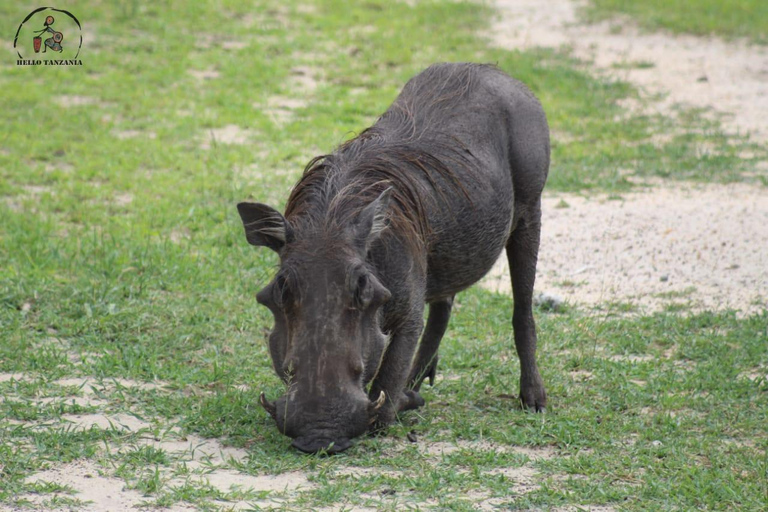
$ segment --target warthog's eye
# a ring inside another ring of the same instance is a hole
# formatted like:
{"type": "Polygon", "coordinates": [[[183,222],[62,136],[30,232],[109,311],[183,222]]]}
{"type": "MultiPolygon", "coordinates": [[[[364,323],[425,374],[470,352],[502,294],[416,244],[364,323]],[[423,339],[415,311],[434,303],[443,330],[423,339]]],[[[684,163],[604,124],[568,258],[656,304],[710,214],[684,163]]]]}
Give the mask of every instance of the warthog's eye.
{"type": "Polygon", "coordinates": [[[256,297],[259,303],[273,309],[282,309],[298,302],[299,298],[296,293],[295,288],[295,280],[291,278],[290,272],[286,272],[281,270],[271,282],[259,292],[256,297]]]}
{"type": "Polygon", "coordinates": [[[355,292],[355,306],[359,309],[366,309],[370,304],[374,295],[374,289],[367,275],[362,273],[357,280],[355,292]]]}
{"type": "Polygon", "coordinates": [[[272,298],[275,304],[279,307],[285,307],[292,299],[292,294],[288,280],[285,275],[278,274],[274,282],[272,292],[272,298]]]}

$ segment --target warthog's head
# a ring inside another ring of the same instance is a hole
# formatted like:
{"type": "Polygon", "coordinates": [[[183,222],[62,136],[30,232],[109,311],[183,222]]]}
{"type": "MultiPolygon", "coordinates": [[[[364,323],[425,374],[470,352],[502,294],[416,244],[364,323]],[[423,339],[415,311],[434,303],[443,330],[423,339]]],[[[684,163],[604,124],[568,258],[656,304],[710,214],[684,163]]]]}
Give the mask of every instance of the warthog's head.
{"type": "Polygon", "coordinates": [[[287,393],[272,402],[261,394],[261,404],[274,419],[282,433],[294,439],[293,446],[307,453],[325,450],[332,453],[342,451],[351,445],[351,439],[366,432],[386,398],[382,395],[372,402],[365,391],[365,385],[374,377],[386,344],[386,337],[379,324],[379,309],[390,297],[390,293],[379,281],[366,260],[367,251],[386,225],[386,214],[390,194],[389,189],[332,233],[322,228],[292,225],[279,212],[268,206],[256,203],[239,203],[238,207],[249,243],[274,249],[280,256],[280,268],[273,280],[257,294],[257,301],[269,308],[274,315],[275,325],[269,337],[269,347],[275,371],[288,385],[287,393]]]}

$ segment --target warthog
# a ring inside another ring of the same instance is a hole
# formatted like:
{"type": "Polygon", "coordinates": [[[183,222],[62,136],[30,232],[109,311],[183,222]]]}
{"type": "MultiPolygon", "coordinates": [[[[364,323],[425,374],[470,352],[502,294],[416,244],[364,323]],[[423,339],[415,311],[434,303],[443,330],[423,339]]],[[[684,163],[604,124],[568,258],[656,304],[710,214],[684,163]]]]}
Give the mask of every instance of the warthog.
{"type": "Polygon", "coordinates": [[[544,411],[547,395],[534,358],[537,340],[532,309],[532,297],[540,235],[540,197],[548,174],[550,146],[547,121],[541,105],[526,86],[491,65],[452,63],[433,65],[410,80],[388,110],[370,127],[329,154],[312,159],[288,198],[285,215],[262,203],[238,203],[248,242],[277,251],[281,265],[274,279],[256,296],[274,314],[275,324],[268,340],[275,372],[288,384],[287,392],[274,402],[261,395],[261,404],[296,448],[306,452],[347,450],[353,437],[382,429],[395,420],[398,413],[425,404],[418,392],[424,378],[435,378],[438,348],[449,321],[454,295],[483,278],[506,247],[513,282],[515,344],[521,364],[520,399],[529,410],[544,411]],[[429,316],[419,345],[425,304],[429,304],[429,316]]]}

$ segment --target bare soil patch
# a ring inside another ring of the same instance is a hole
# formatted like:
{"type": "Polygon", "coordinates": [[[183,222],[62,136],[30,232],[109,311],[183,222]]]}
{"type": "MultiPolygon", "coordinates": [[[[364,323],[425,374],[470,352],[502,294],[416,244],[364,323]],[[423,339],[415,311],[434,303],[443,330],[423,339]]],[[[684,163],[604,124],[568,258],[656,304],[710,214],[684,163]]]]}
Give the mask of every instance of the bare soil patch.
{"type": "Polygon", "coordinates": [[[192,469],[202,466],[216,466],[227,465],[233,462],[241,463],[248,458],[248,452],[240,448],[225,446],[216,439],[207,439],[194,435],[189,435],[178,439],[163,439],[159,441],[152,439],[145,440],[143,443],[179,456],[192,469]]]}
{"type": "Polygon", "coordinates": [[[101,380],[91,377],[76,377],[72,378],[66,378],[53,381],[53,384],[65,387],[78,387],[83,394],[89,395],[98,392],[103,393],[120,387],[127,388],[135,388],[141,390],[154,390],[162,388],[165,384],[161,383],[141,382],[129,379],[119,378],[110,378],[101,380]]]}
{"type": "Polygon", "coordinates": [[[265,112],[275,123],[282,125],[288,123],[293,119],[295,110],[305,107],[307,104],[307,99],[294,98],[282,96],[273,96],[268,98],[266,108],[259,104],[254,104],[254,107],[265,112]]]}
{"type": "Polygon", "coordinates": [[[284,473],[277,475],[250,475],[231,470],[219,469],[204,474],[191,476],[192,480],[209,485],[225,493],[236,491],[264,491],[275,492],[294,491],[315,486],[307,480],[306,474],[297,471],[284,473]]]}
{"type": "Polygon", "coordinates": [[[76,493],[74,497],[85,502],[91,502],[81,510],[107,511],[130,511],[143,500],[141,493],[126,488],[126,483],[119,479],[103,476],[99,467],[94,462],[81,460],[44,471],[27,478],[27,482],[31,483],[40,482],[49,482],[70,487],[76,493]]]}
{"type": "MultiPolygon", "coordinates": [[[[75,494],[61,493],[55,493],[85,502],[83,506],[77,508],[77,510],[98,512],[135,512],[146,499],[140,492],[126,488],[125,482],[120,479],[106,475],[100,467],[92,461],[80,460],[74,462],[58,466],[31,476],[27,478],[27,483],[49,482],[68,487],[75,494]]],[[[52,495],[48,494],[31,494],[23,497],[35,506],[31,510],[61,510],[70,508],[58,506],[50,502],[52,495]]],[[[170,512],[179,512],[195,510],[183,505],[176,505],[163,509],[170,512]]],[[[30,510],[29,507],[17,510],[30,510]]]]}
{"type": "Polygon", "coordinates": [[[553,509],[552,508],[553,512],[613,512],[616,510],[614,507],[603,505],[577,505],[573,506],[560,507],[553,509]]]}
{"type": "Polygon", "coordinates": [[[246,144],[252,140],[254,134],[253,130],[243,128],[236,125],[230,124],[219,128],[215,128],[208,130],[207,137],[201,142],[201,148],[206,150],[211,148],[214,144],[242,145],[246,144]]]}
{"type": "Polygon", "coordinates": [[[144,429],[149,429],[152,425],[130,414],[124,414],[120,413],[115,415],[95,414],[68,414],[62,415],[62,419],[71,424],[74,430],[88,430],[94,427],[106,430],[110,429],[125,430],[133,432],[144,429]]]}
{"type": "Polygon", "coordinates": [[[729,42],[713,37],[706,38],[660,32],[649,33],[641,31],[627,19],[610,20],[597,24],[578,24],[577,10],[584,5],[584,1],[562,0],[494,0],[500,16],[493,28],[493,40],[498,46],[509,49],[523,49],[531,47],[565,47],[571,49],[574,56],[592,63],[590,70],[631,82],[650,95],[663,95],[663,100],[649,103],[652,109],[666,114],[672,104],[681,103],[725,113],[724,126],[732,132],[750,133],[755,140],[764,142],[768,140],[768,47],[749,44],[745,41],[729,42]]]}
{"type": "Polygon", "coordinates": [[[214,69],[206,69],[204,70],[188,70],[189,74],[199,81],[203,81],[215,79],[220,77],[220,72],[214,69]]]}
{"type": "MultiPolygon", "coordinates": [[[[303,472],[293,471],[277,475],[267,474],[253,475],[237,470],[248,458],[247,450],[223,445],[218,439],[206,439],[196,435],[182,435],[176,426],[158,424],[155,419],[143,419],[128,413],[110,413],[103,410],[92,414],[65,414],[60,417],[63,423],[74,430],[115,429],[141,435],[128,443],[103,447],[106,453],[116,453],[148,446],[168,453],[172,462],[168,465],[160,467],[161,477],[170,488],[192,484],[198,486],[211,486],[224,494],[249,492],[270,493],[264,500],[251,500],[219,503],[225,509],[250,509],[254,502],[266,507],[282,500],[285,495],[315,487],[303,472]],[[186,476],[175,476],[180,472],[186,476]]],[[[68,491],[26,495],[21,497],[29,502],[34,510],[58,510],[53,500],[58,496],[88,502],[77,510],[100,511],[122,511],[135,510],[151,498],[129,488],[125,481],[113,476],[112,470],[92,461],[79,460],[71,463],[50,465],[48,469],[30,476],[26,482],[51,482],[67,487],[68,491]]],[[[123,379],[99,380],[87,377],[55,380],[56,385],[67,387],[78,387],[81,397],[67,397],[65,401],[75,401],[89,407],[106,407],[109,403],[96,397],[120,388],[145,389],[162,392],[161,384],[144,383],[123,379]]],[[[0,382],[30,379],[22,374],[2,373],[0,382]]],[[[170,509],[176,511],[196,509],[178,504],[170,509]]],[[[14,425],[35,426],[35,422],[12,421],[14,425]]],[[[41,398],[31,402],[46,403],[55,399],[41,398]]],[[[38,425],[43,429],[49,425],[38,425]]]]}
{"type": "Polygon", "coordinates": [[[482,451],[489,451],[497,453],[514,453],[525,456],[531,460],[546,460],[555,457],[556,453],[553,447],[532,447],[500,445],[487,441],[468,441],[460,440],[453,442],[427,442],[420,445],[420,451],[424,454],[430,457],[439,457],[452,454],[462,450],[468,450],[473,452],[482,451]]]}
{"type": "Polygon", "coordinates": [[[292,89],[300,92],[309,93],[314,92],[318,87],[321,81],[321,70],[308,66],[295,66],[290,71],[291,76],[289,80],[292,89]]]}
{"type": "Polygon", "coordinates": [[[115,137],[122,140],[135,138],[139,137],[143,137],[151,139],[156,139],[156,133],[150,131],[134,130],[116,130],[112,132],[115,137]]]}
{"type": "MultiPolygon", "coordinates": [[[[652,312],[666,307],[685,306],[694,310],[733,308],[747,313],[764,310],[768,305],[768,204],[768,191],[764,188],[745,184],[707,185],[682,183],[623,195],[619,200],[605,195],[586,197],[569,194],[546,196],[543,201],[542,238],[537,277],[537,288],[560,294],[569,302],[593,305],[622,302],[633,304],[642,312],[652,312]]],[[[505,293],[511,292],[507,261],[504,255],[481,284],[486,288],[505,293]]]]}
{"type": "MultiPolygon", "coordinates": [[[[768,191],[747,185],[703,186],[679,184],[624,196],[620,201],[612,201],[604,196],[589,198],[568,195],[546,198],[537,289],[559,293],[569,301],[592,305],[608,303],[648,312],[660,309],[711,309],[734,308],[748,313],[766,308],[768,259],[763,248],[768,247],[768,191]]],[[[634,102],[629,107],[669,114],[670,106],[678,103],[710,109],[724,115],[724,127],[731,132],[751,135],[758,143],[768,141],[768,48],[712,38],[641,32],[629,19],[616,19],[596,24],[579,23],[577,13],[584,0],[494,0],[500,14],[491,32],[494,44],[509,49],[536,47],[566,48],[589,64],[589,70],[610,78],[617,78],[637,85],[648,101],[634,102]]],[[[482,286],[502,292],[510,292],[505,256],[501,258],[482,286]]]]}
{"type": "Polygon", "coordinates": [[[60,106],[67,108],[80,106],[95,105],[100,103],[98,99],[93,97],[77,95],[58,95],[55,100],[60,106]]]}

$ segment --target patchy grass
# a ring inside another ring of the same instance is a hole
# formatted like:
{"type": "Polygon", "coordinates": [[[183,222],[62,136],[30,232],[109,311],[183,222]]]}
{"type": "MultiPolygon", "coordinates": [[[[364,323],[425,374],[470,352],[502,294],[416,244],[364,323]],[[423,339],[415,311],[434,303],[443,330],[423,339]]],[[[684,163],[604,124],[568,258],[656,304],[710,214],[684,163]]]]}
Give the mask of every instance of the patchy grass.
{"type": "MultiPolygon", "coordinates": [[[[0,157],[0,371],[0,504],[34,508],[77,507],[83,495],[57,481],[31,481],[40,471],[91,475],[98,484],[123,489],[133,504],[191,504],[206,511],[251,503],[309,509],[333,505],[398,510],[405,506],[467,510],[481,504],[515,508],[603,505],[641,510],[651,508],[762,508],[766,494],[765,379],[739,379],[766,365],[766,314],[740,319],[731,313],[588,318],[572,307],[559,314],[539,312],[543,369],[553,405],[547,415],[526,415],[509,396],[517,392],[517,363],[511,347],[510,299],[477,290],[461,295],[443,351],[438,385],[426,389],[427,408],[404,416],[385,438],[366,439],[340,457],[320,458],[296,454],[257,404],[259,390],[276,396],[282,386],[272,372],[264,341],[272,318],[252,297],[275,269],[275,255],[248,247],[233,204],[250,196],[280,206],[306,161],[367,127],[388,105],[408,78],[435,60],[491,61],[530,85],[544,103],[554,132],[551,190],[628,190],[633,176],[718,181],[754,179],[765,150],[726,135],[694,111],[681,111],[673,118],[634,116],[620,105],[637,94],[627,84],[599,81],[576,69],[568,57],[550,51],[510,52],[487,48],[477,34],[487,26],[488,9],[469,3],[420,2],[416,5],[378,1],[353,4],[328,1],[315,4],[281,3],[197,2],[181,11],[169,3],[80,4],[76,13],[87,33],[83,68],[16,67],[12,59],[3,60],[0,157]],[[658,142],[657,133],[677,134],[658,142]]],[[[3,3],[3,19],[23,20],[29,9],[3,3]]],[[[624,304],[609,309],[625,314],[624,304]]]]}
{"type": "Polygon", "coordinates": [[[648,61],[627,61],[613,64],[611,68],[618,69],[649,69],[655,67],[655,63],[648,61]]]}
{"type": "Polygon", "coordinates": [[[699,35],[718,35],[731,38],[738,37],[750,38],[753,42],[764,44],[768,43],[768,4],[762,0],[699,0],[694,3],[684,0],[647,0],[640,2],[625,0],[591,0],[586,13],[595,18],[606,18],[616,13],[623,13],[647,28],[654,30],[660,28],[680,33],[684,32],[699,35]]]}

